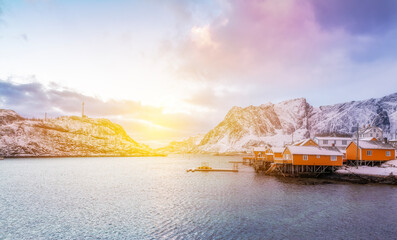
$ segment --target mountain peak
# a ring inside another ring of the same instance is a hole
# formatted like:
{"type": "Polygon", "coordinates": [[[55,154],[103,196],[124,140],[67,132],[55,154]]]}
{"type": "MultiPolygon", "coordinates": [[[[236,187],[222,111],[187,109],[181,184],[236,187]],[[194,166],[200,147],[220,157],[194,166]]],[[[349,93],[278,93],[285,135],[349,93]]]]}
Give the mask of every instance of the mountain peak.
{"type": "Polygon", "coordinates": [[[297,98],[284,101],[275,104],[271,103],[263,104],[259,106],[249,106],[245,108],[237,107],[233,107],[228,113],[223,121],[205,135],[202,142],[197,146],[200,152],[236,152],[247,151],[256,146],[263,144],[269,144],[275,146],[282,146],[292,141],[292,134],[294,140],[305,138],[319,134],[326,135],[330,134],[337,135],[339,134],[348,135],[352,133],[352,127],[358,124],[365,124],[372,123],[384,129],[385,137],[397,130],[397,93],[380,98],[349,102],[315,108],[310,105],[305,98],[297,98]]]}

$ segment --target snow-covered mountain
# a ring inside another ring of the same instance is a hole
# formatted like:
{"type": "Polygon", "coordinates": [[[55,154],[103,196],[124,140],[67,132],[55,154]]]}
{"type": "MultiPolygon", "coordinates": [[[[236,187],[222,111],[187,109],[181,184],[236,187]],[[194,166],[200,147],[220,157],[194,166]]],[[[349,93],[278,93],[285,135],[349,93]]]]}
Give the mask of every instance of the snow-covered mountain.
{"type": "Polygon", "coordinates": [[[130,138],[121,126],[106,119],[96,119],[76,117],[62,117],[48,120],[24,119],[15,112],[11,110],[4,110],[0,109],[0,156],[125,156],[154,155],[153,151],[147,146],[136,142],[130,138]]]}
{"type": "Polygon", "coordinates": [[[204,136],[204,134],[197,134],[199,135],[192,136],[187,138],[180,141],[172,141],[168,146],[157,149],[158,152],[165,153],[165,154],[170,153],[197,153],[198,151],[197,147],[198,147],[204,136]]]}
{"type": "MultiPolygon", "coordinates": [[[[294,140],[297,140],[318,135],[347,135],[352,134],[352,129],[358,125],[371,124],[381,127],[384,131],[385,137],[394,137],[397,130],[397,93],[377,99],[372,99],[361,101],[355,101],[328,106],[314,107],[307,103],[306,99],[302,98],[285,101],[275,104],[269,103],[258,106],[250,106],[245,108],[237,107],[233,107],[227,114],[224,120],[206,134],[197,146],[193,147],[189,142],[189,148],[196,152],[215,152],[219,153],[228,152],[238,152],[251,150],[252,147],[268,145],[277,146],[281,146],[294,140]]],[[[185,141],[178,142],[179,149],[183,149],[185,141]]]]}

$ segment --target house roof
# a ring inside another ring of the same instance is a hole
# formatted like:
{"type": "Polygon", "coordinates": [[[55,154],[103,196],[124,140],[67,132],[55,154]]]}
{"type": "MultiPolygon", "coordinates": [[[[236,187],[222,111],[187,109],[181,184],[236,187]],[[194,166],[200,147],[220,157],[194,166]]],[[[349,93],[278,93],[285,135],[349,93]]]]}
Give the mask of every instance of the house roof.
{"type": "Polygon", "coordinates": [[[350,141],[353,139],[349,137],[314,137],[315,139],[322,140],[332,140],[330,141],[335,140],[345,140],[350,141]]]}
{"type": "Polygon", "coordinates": [[[304,140],[299,140],[299,141],[292,144],[292,146],[300,146],[301,145],[303,141],[306,141],[304,140]]]}
{"type": "MultiPolygon", "coordinates": [[[[359,143],[359,148],[364,149],[382,149],[393,150],[395,149],[392,145],[388,144],[378,141],[368,141],[360,140],[359,143]]],[[[357,145],[357,143],[355,140],[354,143],[355,144],[357,145]]]]}
{"type": "Polygon", "coordinates": [[[294,146],[301,146],[312,140],[313,139],[307,138],[309,139],[304,139],[297,142],[292,145],[294,146]]]}
{"type": "Polygon", "coordinates": [[[271,149],[273,153],[282,153],[283,152],[285,148],[281,147],[272,147],[271,149]]]}
{"type": "Polygon", "coordinates": [[[358,140],[363,141],[369,141],[376,140],[376,138],[374,137],[368,137],[364,138],[361,138],[358,140]]]}
{"type": "Polygon", "coordinates": [[[291,154],[308,155],[330,155],[343,156],[343,154],[335,148],[330,147],[328,148],[324,147],[312,146],[290,146],[288,147],[287,147],[291,153],[291,154]]]}

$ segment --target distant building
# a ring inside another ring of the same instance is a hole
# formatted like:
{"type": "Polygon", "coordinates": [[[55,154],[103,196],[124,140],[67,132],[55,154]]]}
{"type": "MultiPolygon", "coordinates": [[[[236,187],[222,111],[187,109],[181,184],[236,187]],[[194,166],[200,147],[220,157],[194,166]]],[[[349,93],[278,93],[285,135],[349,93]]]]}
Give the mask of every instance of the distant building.
{"type": "Polygon", "coordinates": [[[383,131],[381,128],[374,126],[369,126],[371,125],[365,126],[364,124],[363,128],[360,128],[358,132],[359,136],[360,139],[371,138],[375,138],[378,140],[382,141],[383,139],[383,131]]]}
{"type": "Polygon", "coordinates": [[[395,148],[397,148],[397,139],[392,139],[387,142],[395,148]]]}

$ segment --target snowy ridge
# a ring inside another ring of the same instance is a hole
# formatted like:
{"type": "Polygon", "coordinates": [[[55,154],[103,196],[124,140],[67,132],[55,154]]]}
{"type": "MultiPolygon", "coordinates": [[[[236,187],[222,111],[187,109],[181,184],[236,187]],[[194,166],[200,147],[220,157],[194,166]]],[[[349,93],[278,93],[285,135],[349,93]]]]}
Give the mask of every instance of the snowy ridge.
{"type": "Polygon", "coordinates": [[[152,155],[153,151],[148,146],[137,143],[129,137],[121,126],[106,119],[96,119],[76,117],[61,117],[56,119],[42,120],[38,120],[24,119],[13,111],[9,110],[0,110],[0,156],[82,156],[115,156],[126,155],[130,156],[147,155],[152,155]]]}
{"type": "MultiPolygon", "coordinates": [[[[251,106],[244,108],[238,107],[234,107],[228,112],[223,121],[218,124],[214,129],[210,130],[196,146],[191,146],[191,141],[189,148],[197,152],[225,153],[230,152],[240,152],[251,151],[253,147],[270,145],[280,147],[295,141],[309,137],[320,136],[340,136],[351,135],[353,127],[358,125],[371,124],[380,127],[384,130],[384,137],[393,138],[397,130],[397,93],[380,98],[350,102],[318,107],[318,108],[312,106],[303,98],[293,99],[275,104],[271,103],[263,104],[259,106],[251,106]]],[[[178,143],[179,148],[183,148],[184,141],[178,143]]]]}

